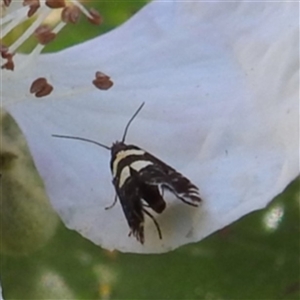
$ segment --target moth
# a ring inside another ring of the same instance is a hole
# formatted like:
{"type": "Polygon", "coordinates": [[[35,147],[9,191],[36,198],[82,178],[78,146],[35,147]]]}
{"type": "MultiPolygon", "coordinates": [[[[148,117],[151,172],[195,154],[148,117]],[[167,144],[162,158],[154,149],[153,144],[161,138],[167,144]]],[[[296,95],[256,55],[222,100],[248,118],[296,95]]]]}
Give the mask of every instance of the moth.
{"type": "Polygon", "coordinates": [[[110,150],[111,154],[110,166],[113,180],[112,181],[116,194],[112,205],[105,209],[109,209],[113,207],[119,199],[126,219],[130,229],[129,236],[133,235],[142,245],[145,241],[144,230],[144,223],[145,215],[152,219],[157,230],[159,238],[162,239],[162,233],[159,224],[149,210],[151,210],[160,215],[166,209],[166,203],[163,197],[164,190],[167,190],[174,194],[176,198],[180,200],[184,203],[196,207],[202,201],[199,195],[199,190],[190,180],[168,165],[148,152],[137,146],[125,143],[125,139],[129,128],[132,122],[144,106],[143,102],[130,119],[125,127],[124,133],[121,141],[117,141],[110,147],[96,141],[80,137],[61,135],[51,135],[57,138],[73,139],[87,142],[95,144],[103,148],[110,150]]]}

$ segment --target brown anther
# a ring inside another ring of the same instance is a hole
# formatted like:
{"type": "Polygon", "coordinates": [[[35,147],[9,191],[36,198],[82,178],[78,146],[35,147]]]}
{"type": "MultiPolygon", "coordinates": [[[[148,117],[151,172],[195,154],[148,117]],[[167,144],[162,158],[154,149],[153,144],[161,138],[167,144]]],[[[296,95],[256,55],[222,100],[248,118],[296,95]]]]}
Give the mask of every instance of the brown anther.
{"type": "Polygon", "coordinates": [[[35,36],[40,44],[45,45],[49,43],[50,42],[55,39],[56,35],[56,34],[52,32],[50,27],[46,25],[40,25],[35,31],[35,36]]]}
{"type": "Polygon", "coordinates": [[[1,49],[1,55],[3,59],[7,59],[7,62],[2,65],[1,68],[1,69],[5,69],[13,71],[14,69],[13,54],[9,53],[6,51],[5,50],[5,46],[3,52],[1,49]]]}
{"type": "Polygon", "coordinates": [[[23,6],[29,6],[29,10],[28,11],[27,16],[30,17],[39,9],[40,5],[40,1],[38,0],[23,0],[23,6]]]}
{"type": "Polygon", "coordinates": [[[33,15],[35,14],[35,13],[40,7],[39,1],[35,1],[38,3],[32,4],[29,6],[29,9],[27,13],[28,18],[29,18],[33,15]]]}
{"type": "Polygon", "coordinates": [[[57,8],[62,8],[66,6],[66,5],[64,0],[46,0],[45,4],[50,8],[54,9],[57,8]]]}
{"type": "Polygon", "coordinates": [[[53,88],[53,86],[49,84],[45,78],[40,77],[33,82],[30,88],[30,93],[35,94],[36,97],[43,97],[48,95],[52,92],[53,88]]]}
{"type": "Polygon", "coordinates": [[[4,5],[7,7],[9,6],[12,0],[3,0],[4,5]]]}
{"type": "Polygon", "coordinates": [[[1,66],[1,69],[5,69],[13,71],[14,69],[14,63],[12,59],[10,60],[9,60],[1,66]]]}
{"type": "Polygon", "coordinates": [[[110,77],[103,73],[98,71],[95,75],[96,79],[93,80],[93,82],[94,86],[101,90],[107,90],[113,86],[113,82],[110,79],[110,77]]]}
{"type": "Polygon", "coordinates": [[[12,58],[12,54],[5,50],[3,51],[1,51],[1,57],[4,59],[8,59],[8,60],[12,58]]]}
{"type": "Polygon", "coordinates": [[[91,16],[91,17],[88,18],[89,22],[95,25],[99,25],[103,22],[103,18],[102,17],[99,13],[98,11],[93,8],[91,8],[90,7],[89,12],[91,16]]]}
{"type": "Polygon", "coordinates": [[[62,21],[66,23],[70,23],[74,24],[78,22],[79,21],[80,13],[80,9],[76,6],[67,6],[62,10],[61,17],[62,21]]]}
{"type": "Polygon", "coordinates": [[[8,52],[9,48],[5,45],[1,43],[0,44],[0,51],[2,58],[6,58],[3,56],[8,52]]]}
{"type": "Polygon", "coordinates": [[[23,6],[29,6],[36,5],[40,5],[40,0],[23,0],[23,6]]]}

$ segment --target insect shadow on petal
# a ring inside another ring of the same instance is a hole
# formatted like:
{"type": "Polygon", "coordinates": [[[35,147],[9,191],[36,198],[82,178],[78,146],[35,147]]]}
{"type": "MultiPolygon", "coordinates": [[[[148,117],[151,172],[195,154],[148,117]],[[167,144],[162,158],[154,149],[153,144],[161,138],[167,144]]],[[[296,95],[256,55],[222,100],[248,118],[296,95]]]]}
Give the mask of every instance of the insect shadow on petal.
{"type": "Polygon", "coordinates": [[[126,145],[125,140],[129,127],[144,105],[143,102],[127,123],[121,141],[117,141],[110,147],[96,141],[80,137],[54,134],[52,137],[78,140],[95,144],[111,151],[111,155],[110,166],[113,178],[112,182],[115,188],[116,194],[113,204],[105,209],[109,209],[113,207],[119,198],[124,213],[130,229],[129,236],[133,235],[143,245],[145,240],[144,233],[144,217],[145,215],[152,219],[157,230],[159,238],[162,239],[162,235],[160,227],[154,216],[149,211],[150,209],[159,214],[163,212],[166,207],[166,203],[163,197],[163,189],[169,190],[176,198],[189,205],[197,207],[201,200],[198,189],[190,180],[162,161],[146,151],[134,145],[126,145]]]}

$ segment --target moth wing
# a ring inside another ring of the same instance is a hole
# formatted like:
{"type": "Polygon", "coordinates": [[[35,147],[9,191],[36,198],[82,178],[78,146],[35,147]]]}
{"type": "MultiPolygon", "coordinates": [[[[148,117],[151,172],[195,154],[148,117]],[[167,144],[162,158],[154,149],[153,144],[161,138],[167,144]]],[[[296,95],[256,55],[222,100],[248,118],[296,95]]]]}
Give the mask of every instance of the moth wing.
{"type": "Polygon", "coordinates": [[[191,205],[196,206],[202,201],[199,195],[198,187],[193,184],[190,180],[162,161],[146,151],[144,158],[154,163],[141,170],[140,178],[146,183],[152,185],[157,185],[167,189],[173,193],[176,197],[186,203],[191,205]]]}
{"type": "Polygon", "coordinates": [[[166,206],[166,204],[164,200],[158,187],[158,186],[152,184],[148,184],[144,179],[146,177],[141,177],[139,172],[135,170],[132,168],[130,168],[130,174],[132,178],[135,178],[135,180],[138,184],[140,197],[148,204],[150,208],[154,210],[157,213],[162,213],[166,206]]]}
{"type": "Polygon", "coordinates": [[[118,189],[115,182],[112,183],[115,185],[118,197],[120,201],[122,208],[131,231],[129,235],[133,235],[139,242],[144,243],[144,219],[143,208],[136,180],[133,176],[127,179],[126,185],[124,185],[122,189],[118,189]]]}

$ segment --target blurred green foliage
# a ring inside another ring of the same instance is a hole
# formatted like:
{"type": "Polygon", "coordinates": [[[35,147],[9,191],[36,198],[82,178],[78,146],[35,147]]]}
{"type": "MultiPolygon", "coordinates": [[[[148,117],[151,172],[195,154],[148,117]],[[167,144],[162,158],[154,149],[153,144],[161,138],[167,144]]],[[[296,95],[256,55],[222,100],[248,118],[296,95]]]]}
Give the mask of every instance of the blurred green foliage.
{"type": "MultiPolygon", "coordinates": [[[[77,233],[67,229],[61,224],[52,240],[42,249],[29,256],[15,257],[1,255],[1,282],[5,299],[179,299],[300,299],[300,264],[299,255],[300,251],[299,234],[300,206],[299,195],[300,191],[299,180],[295,181],[265,209],[249,215],[198,243],[185,246],[173,252],[159,255],[139,255],[105,251],[82,237],[77,233]],[[280,210],[283,214],[274,228],[265,226],[265,217],[276,213],[280,210]]],[[[55,42],[46,47],[46,51],[54,51],[98,35],[115,27],[123,22],[144,5],[146,1],[98,1],[86,4],[97,8],[105,20],[101,27],[92,26],[82,17],[80,25],[69,25],[63,29],[55,42]]]]}

